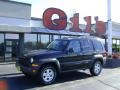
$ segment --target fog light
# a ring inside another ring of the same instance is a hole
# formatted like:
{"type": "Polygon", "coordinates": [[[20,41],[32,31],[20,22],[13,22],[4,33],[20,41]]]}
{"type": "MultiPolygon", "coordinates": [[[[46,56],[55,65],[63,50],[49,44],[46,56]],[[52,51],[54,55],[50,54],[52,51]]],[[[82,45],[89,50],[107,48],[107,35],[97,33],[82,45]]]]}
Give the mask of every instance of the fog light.
{"type": "Polygon", "coordinates": [[[33,67],[38,67],[40,65],[36,64],[32,64],[33,67]]]}
{"type": "Polygon", "coordinates": [[[32,59],[31,57],[30,62],[33,63],[34,61],[33,57],[32,59]]]}
{"type": "Polygon", "coordinates": [[[35,71],[37,70],[32,70],[33,73],[37,72],[35,71]]]}

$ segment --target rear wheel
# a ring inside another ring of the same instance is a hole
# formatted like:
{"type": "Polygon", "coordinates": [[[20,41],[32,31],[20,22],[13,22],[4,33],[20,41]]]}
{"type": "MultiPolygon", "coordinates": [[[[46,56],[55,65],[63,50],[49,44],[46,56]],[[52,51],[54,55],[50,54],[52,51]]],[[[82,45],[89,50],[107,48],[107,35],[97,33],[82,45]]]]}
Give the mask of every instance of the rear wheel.
{"type": "Polygon", "coordinates": [[[56,70],[53,66],[49,65],[45,66],[41,69],[41,70],[38,75],[38,79],[44,84],[51,84],[55,81],[57,74],[56,70]]]}
{"type": "Polygon", "coordinates": [[[99,61],[95,61],[92,67],[91,69],[90,67],[90,72],[93,76],[97,76],[101,73],[102,69],[102,63],[99,61]]]}

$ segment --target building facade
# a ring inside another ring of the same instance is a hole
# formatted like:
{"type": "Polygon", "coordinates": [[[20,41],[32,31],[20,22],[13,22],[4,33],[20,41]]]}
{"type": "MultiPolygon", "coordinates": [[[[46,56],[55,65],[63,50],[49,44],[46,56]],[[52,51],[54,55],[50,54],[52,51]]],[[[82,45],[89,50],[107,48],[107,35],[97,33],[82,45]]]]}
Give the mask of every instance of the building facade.
{"type": "MultiPolygon", "coordinates": [[[[69,31],[69,28],[72,26],[70,22],[69,24],[68,22],[66,30],[54,31],[56,30],[50,30],[45,27],[44,26],[42,20],[43,19],[35,18],[31,17],[31,4],[22,3],[13,1],[0,0],[0,7],[1,5],[0,12],[0,62],[14,61],[18,59],[22,54],[28,51],[33,50],[44,48],[52,41],[59,38],[70,37],[74,37],[84,35],[89,35],[88,33],[72,32],[69,31]]],[[[119,41],[120,35],[120,30],[119,32],[120,26],[118,23],[113,23],[113,43],[116,43],[116,39],[117,41],[117,45],[120,45],[120,39],[119,41]]],[[[80,27],[85,28],[85,25],[80,25],[80,27]]]]}
{"type": "Polygon", "coordinates": [[[1,63],[3,61],[11,61],[16,59],[21,52],[23,50],[21,50],[17,47],[22,47],[22,45],[23,41],[19,39],[22,37],[23,39],[23,33],[26,33],[31,31],[30,25],[31,9],[31,5],[29,4],[14,2],[15,1],[0,0],[0,7],[1,5],[0,12],[0,59],[1,63]]]}

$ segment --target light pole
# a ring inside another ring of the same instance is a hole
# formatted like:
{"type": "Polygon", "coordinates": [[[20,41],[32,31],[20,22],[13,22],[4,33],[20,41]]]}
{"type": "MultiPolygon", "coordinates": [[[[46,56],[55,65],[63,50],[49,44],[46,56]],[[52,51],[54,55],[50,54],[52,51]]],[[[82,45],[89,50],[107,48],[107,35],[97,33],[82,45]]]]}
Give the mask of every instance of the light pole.
{"type": "Polygon", "coordinates": [[[107,43],[108,47],[108,52],[111,56],[112,52],[112,27],[111,14],[111,0],[107,0],[107,15],[108,19],[107,17],[108,23],[107,33],[108,41],[108,45],[107,43]]]}

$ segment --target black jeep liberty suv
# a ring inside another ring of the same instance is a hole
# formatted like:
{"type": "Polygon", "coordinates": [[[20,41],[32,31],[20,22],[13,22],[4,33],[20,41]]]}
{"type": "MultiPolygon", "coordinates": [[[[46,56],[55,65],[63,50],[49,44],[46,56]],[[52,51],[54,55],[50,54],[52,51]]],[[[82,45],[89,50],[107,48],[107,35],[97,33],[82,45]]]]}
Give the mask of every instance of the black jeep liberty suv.
{"type": "Polygon", "coordinates": [[[83,69],[89,69],[91,74],[94,76],[96,76],[100,74],[103,66],[106,60],[106,53],[104,47],[104,46],[101,42],[97,37],[87,36],[82,36],[78,38],[69,38],[57,39],[50,43],[46,49],[44,50],[42,49],[38,50],[34,50],[28,53],[24,54],[24,56],[20,58],[19,59],[17,63],[20,68],[21,71],[27,76],[27,75],[36,76],[40,82],[41,82],[44,84],[50,84],[54,82],[59,74],[63,72],[73,71],[83,69]]]}

